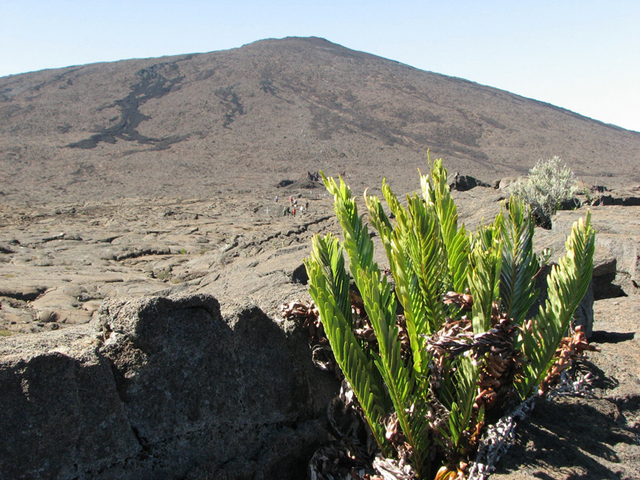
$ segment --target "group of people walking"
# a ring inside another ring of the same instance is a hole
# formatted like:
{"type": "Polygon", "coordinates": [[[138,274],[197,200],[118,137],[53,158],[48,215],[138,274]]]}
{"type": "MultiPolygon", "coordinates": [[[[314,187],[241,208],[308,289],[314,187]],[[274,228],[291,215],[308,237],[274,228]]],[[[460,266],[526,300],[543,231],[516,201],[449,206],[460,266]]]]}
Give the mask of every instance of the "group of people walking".
{"type": "MultiPolygon", "coordinates": [[[[291,196],[287,199],[289,200],[288,204],[283,207],[282,215],[285,216],[291,215],[294,216],[299,212],[301,213],[308,210],[309,206],[309,200],[306,201],[304,206],[302,205],[298,206],[298,199],[291,196]]],[[[278,203],[279,199],[277,194],[275,198],[275,203],[278,203]]]]}

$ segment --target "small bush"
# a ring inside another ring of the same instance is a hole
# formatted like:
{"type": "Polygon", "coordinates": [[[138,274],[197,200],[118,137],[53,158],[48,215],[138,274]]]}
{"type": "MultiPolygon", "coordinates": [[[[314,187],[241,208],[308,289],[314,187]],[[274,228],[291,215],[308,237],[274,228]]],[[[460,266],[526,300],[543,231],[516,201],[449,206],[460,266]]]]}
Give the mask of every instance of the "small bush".
{"type": "Polygon", "coordinates": [[[511,194],[520,198],[531,207],[537,225],[547,228],[551,228],[551,217],[558,209],[562,203],[573,198],[577,190],[576,181],[572,170],[563,164],[559,157],[555,156],[545,161],[540,160],[530,171],[528,178],[519,180],[511,185],[511,194]]]}

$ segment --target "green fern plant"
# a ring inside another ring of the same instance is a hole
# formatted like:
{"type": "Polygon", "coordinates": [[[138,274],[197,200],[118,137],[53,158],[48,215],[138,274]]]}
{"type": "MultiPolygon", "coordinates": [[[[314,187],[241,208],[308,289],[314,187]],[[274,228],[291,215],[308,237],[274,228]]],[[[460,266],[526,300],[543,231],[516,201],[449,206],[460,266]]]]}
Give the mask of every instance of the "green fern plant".
{"type": "Polygon", "coordinates": [[[524,366],[523,374],[516,380],[516,387],[522,399],[531,396],[535,389],[540,386],[555,362],[554,353],[560,341],[569,327],[573,316],[588,288],[593,272],[593,255],[595,247],[595,236],[590,224],[590,214],[587,213],[586,220],[580,219],[572,226],[572,231],[566,242],[566,254],[557,265],[553,266],[548,278],[548,298],[535,317],[527,322],[521,330],[517,345],[528,361],[524,366]]]}
{"type": "Polygon", "coordinates": [[[369,221],[378,232],[395,282],[395,290],[374,259],[374,245],[366,223],[346,183],[322,176],[325,186],[334,199],[335,211],[342,229],[343,241],[332,234],[314,237],[311,255],[305,262],[313,298],[338,365],[355,394],[367,424],[383,456],[401,456],[412,464],[418,478],[436,478],[448,478],[457,474],[474,449],[485,419],[484,412],[512,393],[524,400],[535,393],[555,363],[555,352],[591,279],[594,236],[589,217],[575,224],[566,245],[567,254],[552,271],[549,281],[549,298],[533,319],[525,318],[536,297],[535,276],[539,269],[539,259],[533,252],[534,221],[529,208],[515,196],[491,224],[481,226],[473,235],[457,222],[457,210],[447,185],[447,174],[440,159],[431,164],[430,175],[420,175],[421,195],[411,194],[403,205],[384,181],[381,189],[393,222],[378,197],[363,195],[369,221]],[[352,280],[360,296],[377,342],[365,342],[355,334],[349,289],[352,280]]]}

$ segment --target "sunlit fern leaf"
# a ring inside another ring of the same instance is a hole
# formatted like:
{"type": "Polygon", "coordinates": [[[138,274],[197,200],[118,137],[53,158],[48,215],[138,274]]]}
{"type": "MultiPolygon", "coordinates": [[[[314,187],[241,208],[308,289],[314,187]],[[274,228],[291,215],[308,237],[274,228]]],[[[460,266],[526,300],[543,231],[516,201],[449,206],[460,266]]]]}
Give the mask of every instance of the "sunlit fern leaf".
{"type": "MultiPolygon", "coordinates": [[[[419,291],[418,281],[410,265],[410,259],[406,254],[406,247],[403,236],[398,233],[403,229],[399,227],[394,229],[384,211],[378,197],[365,195],[365,200],[372,223],[377,230],[379,234],[387,255],[396,285],[396,294],[404,310],[408,334],[413,355],[413,364],[416,372],[422,371],[423,358],[426,358],[426,352],[423,347],[424,339],[420,337],[419,331],[416,327],[416,321],[421,321],[425,318],[423,301],[419,291]]],[[[394,208],[405,219],[405,210],[398,203],[394,208]]],[[[387,189],[387,194],[394,195],[387,189]]]]}
{"type": "Polygon", "coordinates": [[[451,290],[460,293],[464,293],[468,287],[469,253],[470,255],[470,236],[463,224],[458,230],[455,236],[453,236],[450,242],[447,246],[448,262],[448,266],[451,277],[451,290]]]}
{"type": "Polygon", "coordinates": [[[442,294],[448,290],[451,284],[448,273],[447,254],[434,205],[426,202],[415,195],[407,197],[407,208],[403,207],[389,187],[384,183],[383,193],[388,204],[396,219],[389,256],[390,263],[403,268],[402,278],[411,279],[411,285],[416,283],[421,290],[412,292],[412,296],[415,300],[413,317],[416,323],[416,331],[418,335],[431,334],[439,328],[445,317],[444,312],[450,310],[441,303],[442,294]]]}
{"type": "Polygon", "coordinates": [[[508,318],[512,318],[515,324],[521,324],[536,298],[538,293],[535,287],[535,276],[539,268],[538,258],[533,251],[533,239],[535,223],[528,207],[518,197],[512,197],[509,202],[509,207],[507,212],[502,211],[496,219],[495,223],[501,231],[502,243],[502,264],[500,288],[500,294],[502,310],[508,318]]]}
{"type": "Polygon", "coordinates": [[[404,229],[408,228],[407,222],[408,222],[406,209],[402,207],[396,195],[386,183],[386,181],[383,181],[382,189],[384,198],[388,205],[390,210],[395,217],[396,225],[402,226],[404,229]]]}
{"type": "Polygon", "coordinates": [[[419,334],[427,335],[439,330],[446,317],[445,312],[446,310],[441,298],[449,288],[448,277],[448,261],[444,244],[442,240],[438,219],[433,210],[423,200],[416,196],[408,197],[408,206],[410,222],[410,230],[403,233],[407,239],[407,251],[411,261],[411,265],[417,278],[425,309],[426,316],[424,325],[419,323],[419,334]]]}
{"type": "Polygon", "coordinates": [[[350,302],[346,307],[344,302],[349,302],[349,278],[344,267],[344,260],[338,239],[330,234],[324,237],[317,236],[313,238],[313,246],[310,258],[304,260],[309,279],[309,291],[318,308],[323,326],[337,362],[345,377],[353,389],[363,411],[364,416],[382,452],[389,456],[390,450],[381,421],[384,416],[390,413],[390,403],[381,377],[369,355],[363,351],[362,346],[352,331],[351,310],[350,302]]]}
{"type": "Polygon", "coordinates": [[[414,367],[417,372],[421,372],[427,360],[425,345],[425,336],[436,331],[444,320],[445,305],[441,301],[445,289],[446,269],[446,257],[440,236],[440,232],[433,209],[428,207],[423,200],[416,196],[408,197],[407,208],[400,205],[390,188],[385,184],[383,190],[388,203],[397,220],[394,228],[383,213],[379,200],[374,197],[365,197],[372,222],[378,230],[386,250],[392,272],[396,281],[396,293],[403,307],[410,341],[413,353],[414,367]]]}
{"type": "Polygon", "coordinates": [[[470,429],[474,428],[476,422],[472,421],[475,398],[477,393],[476,388],[479,376],[479,369],[474,363],[470,357],[464,356],[458,357],[455,379],[456,399],[452,407],[449,421],[454,447],[458,452],[467,447],[463,434],[470,429]]]}
{"type": "Polygon", "coordinates": [[[352,322],[351,307],[351,303],[349,295],[349,278],[345,271],[344,258],[338,239],[331,234],[324,237],[318,237],[313,239],[313,247],[311,259],[321,270],[324,276],[325,284],[335,301],[336,305],[342,316],[351,327],[352,322]]]}
{"type": "MultiPolygon", "coordinates": [[[[373,260],[373,244],[367,229],[358,213],[357,205],[349,189],[341,179],[339,184],[332,179],[327,179],[323,174],[323,179],[327,190],[334,196],[334,207],[344,235],[344,248],[348,255],[352,276],[362,298],[370,322],[378,342],[379,356],[376,360],[376,365],[383,379],[397,415],[400,426],[408,442],[415,451],[417,458],[426,458],[426,452],[415,450],[420,447],[428,436],[425,431],[419,430],[425,426],[424,420],[413,418],[412,407],[423,400],[415,394],[415,380],[413,369],[404,362],[401,355],[401,348],[398,329],[396,325],[396,301],[386,277],[382,275],[378,266],[373,260]]],[[[425,465],[415,464],[419,473],[425,465]]]]}
{"type": "Polygon", "coordinates": [[[434,206],[439,223],[443,242],[448,259],[448,268],[450,276],[451,289],[462,294],[468,286],[468,271],[469,239],[464,226],[458,229],[458,219],[457,208],[451,195],[450,188],[447,182],[447,172],[442,163],[442,159],[438,159],[433,162],[429,159],[431,166],[431,176],[419,174],[423,199],[429,204],[434,206]]]}
{"type": "Polygon", "coordinates": [[[472,314],[473,324],[473,330],[476,334],[488,331],[492,325],[493,306],[498,297],[500,289],[500,276],[502,260],[502,242],[496,226],[481,226],[474,238],[470,259],[469,286],[473,300],[472,314]]]}
{"type": "Polygon", "coordinates": [[[553,266],[547,280],[548,288],[548,297],[544,305],[540,307],[538,315],[530,323],[526,321],[517,344],[527,359],[522,373],[516,380],[516,387],[522,399],[528,398],[540,384],[556,360],[554,356],[560,342],[570,326],[572,317],[587,290],[592,278],[593,266],[593,255],[595,248],[595,235],[590,222],[590,213],[587,213],[586,220],[580,219],[573,224],[571,232],[566,242],[566,255],[560,259],[559,264],[553,266]]]}
{"type": "Polygon", "coordinates": [[[391,239],[393,231],[393,227],[388,217],[385,212],[381,202],[379,198],[375,196],[369,196],[365,189],[364,197],[367,208],[369,212],[369,216],[372,224],[379,234],[388,259],[390,257],[391,239]]]}
{"type": "Polygon", "coordinates": [[[423,197],[425,201],[434,205],[440,224],[444,241],[447,245],[451,242],[457,231],[457,208],[450,193],[450,189],[447,183],[447,173],[445,168],[443,167],[441,159],[437,159],[431,165],[431,175],[420,175],[421,186],[423,197]]]}

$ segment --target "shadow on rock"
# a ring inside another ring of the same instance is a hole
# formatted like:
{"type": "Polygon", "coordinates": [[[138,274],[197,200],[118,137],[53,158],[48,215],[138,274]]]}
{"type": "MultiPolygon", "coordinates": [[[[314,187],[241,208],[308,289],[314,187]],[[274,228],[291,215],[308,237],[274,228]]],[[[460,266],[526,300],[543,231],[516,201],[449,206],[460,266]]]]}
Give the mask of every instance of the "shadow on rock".
{"type": "Polygon", "coordinates": [[[99,332],[88,327],[47,337],[46,342],[34,335],[13,340],[12,353],[5,351],[0,369],[0,401],[5,409],[0,425],[4,434],[0,440],[0,478],[222,478],[229,479],[304,478],[309,457],[327,439],[326,404],[339,388],[334,378],[313,368],[305,336],[294,327],[286,331],[256,307],[239,307],[223,313],[216,299],[206,294],[181,297],[148,297],[132,300],[110,300],[102,306],[99,332]],[[70,335],[75,335],[76,346],[68,347],[70,335]],[[28,347],[19,342],[32,342],[28,347]]]}
{"type": "MultiPolygon", "coordinates": [[[[620,409],[613,400],[589,398],[562,397],[554,401],[539,401],[531,416],[517,429],[517,445],[511,448],[508,456],[492,478],[525,478],[586,480],[595,478],[608,479],[633,478],[623,475],[626,458],[619,458],[620,444],[637,449],[635,427],[626,426],[622,420],[612,427],[612,418],[620,417],[620,409]]],[[[630,404],[637,412],[638,404],[630,404]]]]}

